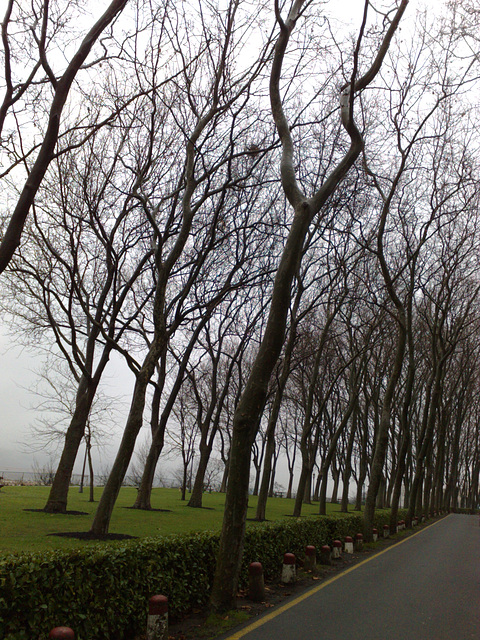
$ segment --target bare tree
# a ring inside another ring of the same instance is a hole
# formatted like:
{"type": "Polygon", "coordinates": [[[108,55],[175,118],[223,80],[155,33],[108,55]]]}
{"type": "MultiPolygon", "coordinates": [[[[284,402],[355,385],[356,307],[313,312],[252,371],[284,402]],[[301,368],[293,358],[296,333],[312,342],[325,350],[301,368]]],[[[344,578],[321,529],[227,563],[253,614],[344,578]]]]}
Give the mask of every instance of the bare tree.
{"type": "MultiPolygon", "coordinates": [[[[203,4],[199,10],[200,35],[192,41],[186,25],[181,30],[178,24],[172,29],[170,45],[177,55],[184,81],[182,88],[186,103],[170,102],[173,113],[180,107],[180,112],[175,122],[185,146],[182,165],[175,177],[176,185],[166,201],[165,228],[161,229],[157,215],[161,213],[160,207],[152,211],[152,201],[155,197],[155,191],[146,199],[139,188],[137,195],[142,201],[154,230],[155,246],[156,279],[153,306],[153,331],[147,352],[137,373],[130,409],[119,449],[90,531],[97,536],[107,534],[113,508],[131,457],[137,436],[142,425],[147,388],[160,358],[166,351],[170,335],[167,327],[169,286],[183,260],[193,256],[192,269],[184,287],[177,294],[180,299],[186,299],[203,262],[195,241],[195,231],[204,231],[199,236],[201,244],[211,245],[215,236],[210,233],[205,241],[204,233],[216,228],[226,196],[244,177],[232,174],[231,163],[236,147],[237,125],[245,132],[241,115],[254,82],[262,70],[270,47],[263,48],[257,61],[245,68],[232,69],[232,63],[238,43],[242,44],[242,34],[237,31],[237,12],[241,13],[240,2],[231,0],[224,15],[213,9],[207,18],[203,4]],[[185,63],[185,45],[195,41],[198,47],[192,53],[189,63],[185,63]],[[211,147],[214,136],[218,136],[214,152],[211,147]],[[200,91],[197,95],[192,94],[194,86],[200,91]]],[[[180,9],[170,17],[179,21],[190,19],[180,9]]],[[[239,25],[238,30],[243,31],[246,25],[239,25]]]]}
{"type": "Polygon", "coordinates": [[[230,461],[229,480],[218,559],[211,599],[211,604],[216,610],[229,609],[234,606],[242,553],[248,498],[248,483],[250,463],[250,451],[264,406],[270,378],[282,348],[291,293],[291,286],[308,229],[314,217],[320,214],[329,199],[361,153],[363,146],[363,138],[353,119],[354,98],[356,93],[366,88],[378,73],[390,43],[408,3],[404,0],[398,7],[373,62],[367,71],[359,78],[358,56],[365,26],[364,18],[353,57],[353,70],[349,81],[342,90],[341,111],[343,125],[350,139],[350,147],[331,171],[328,177],[311,197],[306,197],[295,176],[294,145],[289,125],[283,109],[280,88],[281,73],[286,51],[292,32],[308,6],[303,0],[294,0],[285,21],[281,16],[279,4],[275,2],[275,13],[280,32],[275,49],[270,80],[270,95],[272,112],[282,145],[281,178],[286,197],[295,212],[275,280],[267,323],[258,353],[235,414],[230,461]]]}
{"type": "Polygon", "coordinates": [[[53,159],[59,135],[62,113],[73,84],[79,71],[85,63],[94,45],[106,28],[112,23],[125,7],[127,0],[113,0],[102,15],[89,30],[70,59],[65,70],[58,75],[54,70],[55,66],[52,61],[54,54],[48,52],[48,46],[54,44],[56,32],[66,20],[60,7],[54,7],[54,22],[51,15],[52,4],[49,0],[45,0],[35,7],[33,2],[31,8],[32,25],[27,26],[26,34],[30,31],[37,50],[34,63],[26,78],[19,82],[14,74],[18,69],[25,43],[17,40],[13,43],[8,31],[10,25],[16,21],[23,22],[25,15],[18,3],[13,0],[9,0],[2,24],[2,38],[4,58],[5,83],[3,103],[0,109],[0,133],[8,113],[24,96],[26,91],[37,84],[35,79],[39,70],[45,74],[44,84],[50,86],[52,93],[46,129],[35,160],[28,170],[28,175],[0,243],[0,274],[4,271],[20,243],[22,233],[27,217],[50,163],[53,159]],[[20,51],[14,50],[17,45],[20,51]]]}

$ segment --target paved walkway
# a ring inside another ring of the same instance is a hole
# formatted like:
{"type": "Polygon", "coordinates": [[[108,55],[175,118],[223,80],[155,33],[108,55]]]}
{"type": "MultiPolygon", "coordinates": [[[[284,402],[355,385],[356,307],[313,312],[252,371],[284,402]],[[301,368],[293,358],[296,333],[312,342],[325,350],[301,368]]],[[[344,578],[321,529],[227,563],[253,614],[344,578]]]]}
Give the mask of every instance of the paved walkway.
{"type": "Polygon", "coordinates": [[[450,515],[357,565],[237,631],[223,636],[227,640],[359,640],[458,640],[480,639],[480,529],[478,516],[450,515]]]}

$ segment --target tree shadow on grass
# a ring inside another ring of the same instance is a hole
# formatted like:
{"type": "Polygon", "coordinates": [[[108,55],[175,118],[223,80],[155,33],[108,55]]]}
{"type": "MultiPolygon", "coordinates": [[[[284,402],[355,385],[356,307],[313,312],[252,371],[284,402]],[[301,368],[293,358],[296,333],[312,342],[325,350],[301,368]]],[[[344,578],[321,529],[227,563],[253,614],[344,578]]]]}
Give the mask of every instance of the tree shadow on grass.
{"type": "Polygon", "coordinates": [[[88,531],[86,532],[62,532],[47,534],[50,536],[54,536],[68,538],[72,538],[81,540],[110,541],[115,541],[132,539],[136,539],[138,537],[126,534],[110,533],[102,535],[94,534],[88,531]]]}
{"type": "Polygon", "coordinates": [[[186,504],[182,506],[184,506],[190,508],[188,509],[192,509],[207,510],[214,511],[217,510],[213,507],[207,507],[203,506],[199,507],[193,506],[186,504]]]}
{"type": "Polygon", "coordinates": [[[153,508],[145,509],[140,508],[131,506],[126,506],[121,508],[138,511],[165,512],[172,512],[172,510],[168,509],[153,508]]]}
{"type": "Polygon", "coordinates": [[[22,510],[28,512],[48,513],[51,515],[72,515],[76,516],[85,515],[91,515],[87,512],[71,510],[67,510],[66,512],[62,513],[61,512],[52,514],[42,509],[41,509],[26,508],[22,510]]]}

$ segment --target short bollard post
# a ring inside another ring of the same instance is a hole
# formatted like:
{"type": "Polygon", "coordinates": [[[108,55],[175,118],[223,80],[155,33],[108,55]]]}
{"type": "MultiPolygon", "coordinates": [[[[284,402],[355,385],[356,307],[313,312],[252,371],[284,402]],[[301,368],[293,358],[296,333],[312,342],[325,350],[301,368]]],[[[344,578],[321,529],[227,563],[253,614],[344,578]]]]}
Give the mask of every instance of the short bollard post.
{"type": "Polygon", "coordinates": [[[308,545],[305,549],[305,554],[304,569],[307,571],[311,571],[315,570],[316,566],[316,547],[312,545],[308,545]]]}
{"type": "Polygon", "coordinates": [[[372,530],[373,542],[377,542],[378,538],[378,529],[375,528],[372,530]]]}
{"type": "Polygon", "coordinates": [[[383,528],[383,536],[384,538],[388,538],[390,534],[390,532],[389,525],[384,525],[383,528]]]}
{"type": "Polygon", "coordinates": [[[282,575],[281,579],[282,583],[287,584],[294,583],[296,579],[296,574],[295,555],[291,553],[285,553],[283,561],[282,575]]]}
{"type": "Polygon", "coordinates": [[[423,516],[422,514],[421,518],[421,522],[424,523],[426,519],[424,514],[423,516]]]}
{"type": "Polygon", "coordinates": [[[149,611],[147,621],[147,640],[168,640],[168,597],[161,595],[155,595],[150,598],[149,603],[149,611]]]}
{"type": "Polygon", "coordinates": [[[51,640],[75,640],[75,636],[74,631],[70,628],[62,626],[63,627],[57,627],[51,630],[48,637],[51,640]]]}
{"type": "Polygon", "coordinates": [[[398,523],[397,530],[400,531],[404,530],[405,528],[405,522],[404,520],[400,520],[398,523]]]}
{"type": "Polygon", "coordinates": [[[331,557],[331,549],[329,545],[323,545],[321,548],[320,560],[321,564],[326,565],[330,565],[332,564],[331,557]]]}
{"type": "Polygon", "coordinates": [[[412,518],[412,527],[416,527],[418,523],[418,520],[416,516],[412,518]]]}
{"type": "Polygon", "coordinates": [[[355,536],[355,551],[362,551],[363,549],[363,534],[359,533],[358,532],[355,536]]]}
{"type": "Polygon", "coordinates": [[[249,566],[249,581],[248,598],[254,602],[264,602],[266,597],[265,590],[264,581],[263,568],[260,562],[252,562],[249,566]]]}
{"type": "Polygon", "coordinates": [[[345,539],[345,553],[353,554],[353,538],[349,536],[346,536],[345,539]]]}
{"type": "Polygon", "coordinates": [[[339,540],[334,540],[332,547],[333,547],[332,552],[333,558],[338,560],[341,556],[342,548],[342,542],[339,540]]]}

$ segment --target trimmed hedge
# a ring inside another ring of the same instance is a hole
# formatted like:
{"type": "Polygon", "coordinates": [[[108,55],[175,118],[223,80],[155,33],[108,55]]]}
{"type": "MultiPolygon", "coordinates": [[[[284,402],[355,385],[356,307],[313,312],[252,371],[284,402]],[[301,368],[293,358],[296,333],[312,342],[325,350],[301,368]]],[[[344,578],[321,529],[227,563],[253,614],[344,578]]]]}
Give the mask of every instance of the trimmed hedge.
{"type": "Polygon", "coordinates": [[[478,509],[468,508],[463,508],[457,507],[451,509],[451,512],[457,514],[472,515],[476,515],[480,514],[480,512],[478,509]]]}
{"type": "MultiPolygon", "coordinates": [[[[153,594],[162,593],[169,597],[169,614],[174,617],[208,604],[220,534],[211,532],[184,535],[154,538],[66,551],[54,551],[2,556],[0,560],[0,640],[45,640],[53,626],[68,626],[75,630],[77,640],[132,640],[136,635],[145,631],[148,600],[153,594]]],[[[361,531],[363,522],[360,515],[304,518],[259,525],[249,528],[246,534],[240,587],[247,585],[248,566],[253,560],[262,562],[266,579],[273,579],[279,575],[284,552],[291,552],[303,559],[305,546],[313,543],[317,548],[361,531]]],[[[389,515],[382,513],[376,519],[376,526],[381,527],[389,521],[389,515]]]]}

